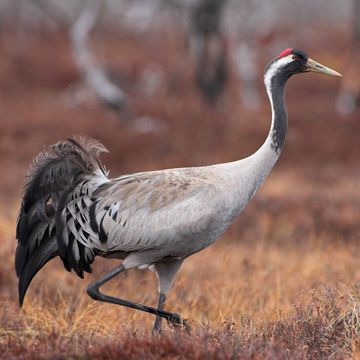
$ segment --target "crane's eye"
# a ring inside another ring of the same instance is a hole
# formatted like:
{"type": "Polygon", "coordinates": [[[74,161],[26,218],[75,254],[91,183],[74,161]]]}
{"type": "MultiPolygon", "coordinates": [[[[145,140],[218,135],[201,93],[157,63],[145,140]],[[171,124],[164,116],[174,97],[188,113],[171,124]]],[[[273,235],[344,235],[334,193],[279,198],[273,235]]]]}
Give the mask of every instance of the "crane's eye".
{"type": "Polygon", "coordinates": [[[301,58],[301,57],[297,55],[293,55],[292,59],[293,57],[293,60],[297,61],[295,60],[300,60],[301,58]]]}

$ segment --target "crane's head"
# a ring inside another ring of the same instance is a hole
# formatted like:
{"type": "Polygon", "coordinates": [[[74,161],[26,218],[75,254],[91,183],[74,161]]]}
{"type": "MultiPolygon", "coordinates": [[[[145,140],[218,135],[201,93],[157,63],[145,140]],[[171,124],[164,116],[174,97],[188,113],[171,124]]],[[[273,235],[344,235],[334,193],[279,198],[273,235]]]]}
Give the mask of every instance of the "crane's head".
{"type": "Polygon", "coordinates": [[[270,79],[276,76],[283,80],[284,82],[291,76],[295,74],[310,72],[314,72],[332,76],[343,76],[335,71],[309,58],[307,54],[303,51],[297,49],[291,48],[287,48],[280,53],[275,59],[270,62],[266,68],[265,73],[265,80],[270,79]]]}

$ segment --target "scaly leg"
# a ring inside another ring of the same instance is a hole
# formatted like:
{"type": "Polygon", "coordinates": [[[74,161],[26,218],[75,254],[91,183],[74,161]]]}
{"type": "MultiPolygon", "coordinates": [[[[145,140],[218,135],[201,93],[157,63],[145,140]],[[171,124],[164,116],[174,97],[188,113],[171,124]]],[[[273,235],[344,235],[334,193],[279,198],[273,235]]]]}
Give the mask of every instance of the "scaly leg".
{"type": "Polygon", "coordinates": [[[87,291],[88,295],[95,300],[100,301],[111,303],[124,306],[153,314],[157,316],[166,318],[169,323],[176,325],[182,325],[183,323],[182,318],[178,314],[165,311],[144,305],[132,302],[118,298],[106,295],[100,292],[100,287],[107,282],[117,275],[126,270],[123,265],[119,265],[110,272],[93,283],[88,286],[87,291]]]}
{"type": "MultiPolygon", "coordinates": [[[[159,311],[163,311],[166,299],[166,294],[171,288],[176,275],[183,261],[183,259],[168,258],[154,264],[158,280],[159,288],[159,302],[158,307],[159,311]]],[[[173,319],[167,318],[167,321],[170,326],[176,325],[179,329],[179,325],[189,333],[190,333],[190,327],[185,320],[178,317],[174,323],[173,319]]],[[[154,325],[153,330],[153,334],[157,335],[161,333],[161,323],[162,317],[157,315],[154,325]]]]}
{"type": "MultiPolygon", "coordinates": [[[[154,336],[162,334],[161,333],[161,327],[162,317],[158,315],[157,314],[156,319],[153,327],[153,331],[152,332],[154,336]]],[[[166,295],[162,293],[159,294],[158,310],[161,310],[161,312],[164,308],[165,303],[166,299],[166,295]]]]}

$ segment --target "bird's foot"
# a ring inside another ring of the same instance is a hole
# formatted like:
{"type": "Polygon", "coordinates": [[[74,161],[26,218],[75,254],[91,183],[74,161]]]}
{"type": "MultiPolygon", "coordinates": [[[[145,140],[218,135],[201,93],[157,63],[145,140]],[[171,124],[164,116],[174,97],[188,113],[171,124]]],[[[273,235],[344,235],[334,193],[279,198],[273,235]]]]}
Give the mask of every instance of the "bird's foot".
{"type": "Polygon", "coordinates": [[[171,317],[167,319],[167,320],[169,327],[171,327],[177,330],[184,330],[187,334],[191,335],[191,328],[190,326],[185,319],[182,319],[180,315],[175,313],[173,313],[171,317]]]}
{"type": "Polygon", "coordinates": [[[162,335],[162,331],[161,328],[157,328],[153,327],[152,331],[152,335],[155,336],[160,336],[162,335]]]}
{"type": "Polygon", "coordinates": [[[160,317],[156,317],[156,318],[152,331],[152,335],[155,336],[160,336],[162,334],[161,325],[161,319],[160,317]]]}

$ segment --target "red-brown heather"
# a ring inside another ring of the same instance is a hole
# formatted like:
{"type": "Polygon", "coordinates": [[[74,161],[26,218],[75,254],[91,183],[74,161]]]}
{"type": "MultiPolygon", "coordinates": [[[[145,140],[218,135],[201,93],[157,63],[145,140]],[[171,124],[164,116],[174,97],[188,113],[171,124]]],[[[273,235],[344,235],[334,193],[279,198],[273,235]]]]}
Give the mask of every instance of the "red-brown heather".
{"type": "MultiPolygon", "coordinates": [[[[284,152],[269,178],[241,216],[216,244],[186,261],[168,298],[167,308],[188,318],[194,332],[191,336],[164,327],[164,336],[153,338],[151,334],[152,316],[117,306],[95,302],[86,295],[86,285],[117,264],[115,260],[96,259],[93,272],[83,280],[65,271],[59,259],[54,259],[37,275],[30,287],[22,309],[18,306],[16,277],[14,269],[15,226],[26,170],[32,158],[47,145],[73,134],[83,134],[99,139],[111,152],[102,157],[112,175],[170,167],[195,166],[233,160],[249,155],[257,149],[266,137],[270,121],[270,108],[263,89],[261,109],[255,113],[244,109],[238,100],[238,84],[231,72],[226,92],[216,107],[210,108],[202,101],[193,85],[192,64],[183,53],[183,37],[175,34],[164,35],[162,41],[154,41],[151,35],[139,36],[103,31],[107,43],[93,43],[99,56],[121,74],[131,98],[130,106],[136,116],[150,116],[161,121],[160,131],[142,134],[133,124],[122,125],[116,115],[95,101],[75,106],[69,106],[69,96],[77,79],[77,73],[70,56],[66,32],[60,31],[27,33],[23,42],[15,31],[4,28],[0,35],[0,166],[0,358],[7,359],[259,359],[327,359],[360,358],[360,259],[360,223],[359,160],[360,125],[357,113],[342,120],[335,114],[334,105],[338,83],[325,77],[304,75],[291,81],[287,90],[289,129],[284,152]],[[160,64],[166,78],[154,96],[146,96],[139,87],[139,81],[147,64],[160,64]]],[[[154,306],[157,300],[155,274],[133,269],[127,275],[116,278],[105,288],[108,293],[154,306]]],[[[331,41],[319,49],[305,49],[313,58],[341,71],[344,61],[341,48],[346,41],[331,41]]],[[[338,39],[345,40],[344,34],[338,34],[338,39]]]]}

